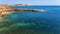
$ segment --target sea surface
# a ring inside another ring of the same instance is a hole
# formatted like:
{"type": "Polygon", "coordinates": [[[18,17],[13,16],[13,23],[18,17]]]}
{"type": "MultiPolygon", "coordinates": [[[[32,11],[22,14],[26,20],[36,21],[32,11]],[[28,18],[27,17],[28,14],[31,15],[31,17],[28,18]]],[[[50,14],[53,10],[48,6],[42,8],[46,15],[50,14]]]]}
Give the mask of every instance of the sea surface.
{"type": "MultiPolygon", "coordinates": [[[[24,32],[26,29],[29,29],[28,31],[29,31],[30,33],[29,34],[34,34],[35,33],[35,34],[60,34],[60,6],[12,6],[12,8],[31,8],[31,9],[42,9],[42,10],[45,10],[44,12],[31,12],[31,11],[27,11],[27,12],[15,12],[6,16],[5,19],[8,20],[7,23],[9,23],[7,26],[3,26],[6,27],[9,30],[11,27],[13,31],[14,29],[17,29],[20,30],[20,29],[25,29],[24,32]],[[34,33],[31,32],[32,30],[35,30],[34,33]],[[40,31],[38,33],[35,33],[35,32],[40,31]],[[30,29],[32,29],[30,32],[30,29]],[[19,27],[18,29],[17,27],[19,27]]],[[[6,21],[5,21],[6,24],[6,21]]],[[[4,22],[3,22],[4,23],[4,22]]],[[[28,33],[27,34],[28,34],[28,33]]]]}

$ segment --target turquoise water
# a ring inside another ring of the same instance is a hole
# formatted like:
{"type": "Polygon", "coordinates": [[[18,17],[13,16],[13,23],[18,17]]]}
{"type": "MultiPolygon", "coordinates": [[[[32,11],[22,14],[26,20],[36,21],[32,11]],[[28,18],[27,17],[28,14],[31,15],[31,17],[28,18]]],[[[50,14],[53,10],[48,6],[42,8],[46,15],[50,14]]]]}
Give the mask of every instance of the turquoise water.
{"type": "Polygon", "coordinates": [[[60,6],[15,6],[12,8],[26,8],[39,9],[43,9],[47,11],[43,12],[27,12],[21,13],[21,14],[20,18],[24,20],[25,18],[26,20],[26,21],[30,22],[27,20],[31,19],[32,21],[35,20],[34,22],[37,21],[36,23],[37,23],[41,24],[39,26],[41,25],[43,29],[44,28],[46,27],[48,29],[52,29],[53,31],[56,30],[60,31],[60,6]]]}
{"type": "MultiPolygon", "coordinates": [[[[14,12],[14,13],[5,16],[4,21],[3,22],[0,22],[1,24],[6,23],[1,27],[1,30],[3,30],[3,28],[2,27],[6,28],[6,30],[9,30],[10,28],[13,29],[13,30],[17,28],[17,29],[20,30],[20,29],[33,29],[33,30],[36,30],[40,32],[39,34],[60,34],[60,6],[13,6],[13,8],[31,8],[31,9],[43,9],[43,10],[46,10],[45,12],[30,12],[29,10],[28,12],[14,12]],[[49,32],[51,32],[49,33],[49,32]],[[7,24],[7,25],[6,24],[7,24]],[[18,27],[18,28],[17,27],[18,27]],[[42,33],[41,33],[42,32],[42,33]],[[52,32],[52,33],[51,33],[52,32]]],[[[37,34],[37,33],[36,34],[37,34]]]]}

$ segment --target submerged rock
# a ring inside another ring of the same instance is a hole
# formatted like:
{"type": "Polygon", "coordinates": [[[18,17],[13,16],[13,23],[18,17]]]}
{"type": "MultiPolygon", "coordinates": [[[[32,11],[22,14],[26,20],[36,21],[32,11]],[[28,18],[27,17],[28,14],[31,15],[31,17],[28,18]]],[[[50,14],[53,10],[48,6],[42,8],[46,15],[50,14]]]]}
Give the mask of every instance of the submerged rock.
{"type": "MultiPolygon", "coordinates": [[[[60,13],[57,13],[55,12],[55,13],[53,12],[53,13],[49,12],[48,13],[45,12],[45,13],[34,13],[35,12],[34,10],[32,12],[25,12],[25,9],[20,8],[20,9],[11,8],[10,6],[0,6],[1,9],[0,9],[0,34],[60,34],[60,16],[59,16],[60,13]],[[3,17],[3,19],[1,19],[3,17]],[[5,8],[6,7],[6,8],[5,8]],[[24,10],[24,11],[23,11],[24,10]],[[22,11],[22,12],[21,11],[22,11]]],[[[40,10],[43,11],[43,10],[40,10]]],[[[39,12],[41,12],[39,11],[39,12]]],[[[36,9],[35,9],[36,10],[36,9]]],[[[37,11],[36,11],[37,12],[37,11]]]]}
{"type": "MultiPolygon", "coordinates": [[[[25,20],[25,19],[22,20],[22,19],[20,19],[20,13],[19,13],[21,10],[25,10],[25,9],[15,9],[10,7],[10,6],[6,6],[6,5],[0,5],[0,34],[17,34],[18,33],[18,34],[35,34],[34,32],[38,33],[39,31],[37,31],[32,29],[32,26],[34,26],[34,22],[33,23],[25,22],[23,20],[25,20]],[[17,13],[17,11],[20,11],[17,13]],[[11,32],[14,31],[14,32],[11,32]],[[23,32],[23,33],[20,32],[23,32]],[[15,33],[15,32],[17,32],[15,33]],[[16,14],[15,13],[16,13],[16,14]],[[19,18],[18,17],[19,17],[19,18]],[[24,31],[24,32],[23,31],[24,31]],[[32,31],[32,32],[31,31],[32,31]],[[32,33],[33,32],[33,33],[32,33]]],[[[33,27],[34,28],[34,27],[33,27]]]]}

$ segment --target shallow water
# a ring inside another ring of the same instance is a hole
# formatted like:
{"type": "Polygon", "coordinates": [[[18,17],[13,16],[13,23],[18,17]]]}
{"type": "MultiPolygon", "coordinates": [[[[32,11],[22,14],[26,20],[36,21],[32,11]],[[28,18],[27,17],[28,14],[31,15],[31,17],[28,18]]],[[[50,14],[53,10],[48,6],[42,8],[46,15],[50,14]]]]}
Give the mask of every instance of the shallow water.
{"type": "Polygon", "coordinates": [[[20,7],[16,6],[14,7],[17,8],[23,8],[21,7],[25,8],[29,8],[38,9],[43,9],[47,11],[43,12],[28,12],[30,11],[26,12],[15,12],[11,14],[6,15],[4,19],[2,20],[0,20],[0,24],[4,24],[2,25],[0,25],[1,27],[0,26],[0,31],[4,31],[5,33],[0,32],[2,33],[0,34],[6,34],[4,33],[8,34],[10,33],[7,31],[11,31],[11,33],[10,34],[16,34],[18,31],[18,34],[20,33],[22,34],[60,34],[60,6],[48,6],[50,7],[46,6],[21,6],[23,7],[19,6],[20,7]],[[30,31],[34,30],[33,31],[33,32],[30,31]],[[24,33],[21,33],[22,31],[24,33]],[[12,33],[12,31],[13,31],[13,32],[12,33]],[[17,32],[16,33],[16,31],[17,31],[17,32]],[[7,33],[7,32],[8,32],[9,33],[7,33]],[[26,32],[27,32],[28,33],[26,33],[26,32]]]}

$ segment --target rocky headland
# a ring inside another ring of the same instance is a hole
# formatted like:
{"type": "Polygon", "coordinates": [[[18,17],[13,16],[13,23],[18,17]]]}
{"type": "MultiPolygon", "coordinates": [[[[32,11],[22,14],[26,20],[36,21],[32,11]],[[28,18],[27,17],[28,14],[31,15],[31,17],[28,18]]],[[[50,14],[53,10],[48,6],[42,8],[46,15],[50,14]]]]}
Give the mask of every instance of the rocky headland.
{"type": "Polygon", "coordinates": [[[3,17],[4,15],[9,13],[14,10],[14,9],[9,6],[5,5],[0,5],[0,17],[3,17]]]}
{"type": "Polygon", "coordinates": [[[4,15],[15,12],[16,11],[21,11],[19,12],[23,11],[21,12],[26,11],[38,12],[41,12],[42,10],[33,9],[27,8],[18,8],[20,9],[16,8],[12,8],[11,6],[7,5],[0,5],[0,17],[4,17],[4,15]]]}

